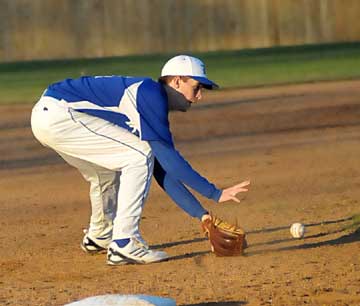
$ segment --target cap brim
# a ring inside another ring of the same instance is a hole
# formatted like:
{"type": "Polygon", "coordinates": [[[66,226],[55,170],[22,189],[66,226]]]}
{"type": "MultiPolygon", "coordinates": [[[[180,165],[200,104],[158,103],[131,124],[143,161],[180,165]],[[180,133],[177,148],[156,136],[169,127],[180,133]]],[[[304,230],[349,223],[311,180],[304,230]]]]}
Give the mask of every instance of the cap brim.
{"type": "Polygon", "coordinates": [[[201,83],[205,89],[210,89],[208,90],[217,89],[220,87],[217,84],[210,80],[204,77],[194,76],[188,76],[190,77],[198,81],[199,81],[200,85],[201,83]]]}

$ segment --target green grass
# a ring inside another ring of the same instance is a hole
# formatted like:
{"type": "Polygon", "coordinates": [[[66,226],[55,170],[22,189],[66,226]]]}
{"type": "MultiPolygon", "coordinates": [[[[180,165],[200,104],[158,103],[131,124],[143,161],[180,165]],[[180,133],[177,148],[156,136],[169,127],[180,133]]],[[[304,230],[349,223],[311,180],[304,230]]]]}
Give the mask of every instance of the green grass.
{"type": "MultiPolygon", "coordinates": [[[[360,43],[351,43],[347,44],[336,44],[292,47],[203,53],[194,53],[206,62],[209,77],[214,80],[223,88],[260,86],[331,80],[338,80],[360,78],[360,43]]],[[[74,78],[83,75],[115,75],[149,76],[156,79],[164,62],[172,55],[148,55],[146,56],[132,56],[95,59],[19,62],[0,64],[0,104],[21,103],[34,103],[48,84],[66,78],[74,78]]]]}
{"type": "Polygon", "coordinates": [[[359,213],[353,215],[346,220],[347,222],[342,226],[341,230],[345,231],[356,232],[356,231],[360,231],[360,215],[359,213]]]}
{"type": "Polygon", "coordinates": [[[353,224],[349,225],[348,229],[353,230],[360,230],[360,214],[356,214],[352,216],[352,223],[353,224]]]}

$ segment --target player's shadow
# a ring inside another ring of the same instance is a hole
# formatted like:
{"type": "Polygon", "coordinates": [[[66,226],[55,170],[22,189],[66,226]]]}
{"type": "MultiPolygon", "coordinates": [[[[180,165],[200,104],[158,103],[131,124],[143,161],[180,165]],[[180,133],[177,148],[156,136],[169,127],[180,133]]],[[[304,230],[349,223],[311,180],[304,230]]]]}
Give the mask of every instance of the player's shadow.
{"type": "MultiPolygon", "coordinates": [[[[310,249],[325,246],[331,246],[343,244],[347,244],[356,242],[360,242],[360,227],[354,231],[350,233],[344,235],[337,238],[316,242],[310,243],[305,243],[300,245],[286,246],[273,249],[251,251],[251,249],[244,255],[248,256],[284,251],[295,250],[306,249],[310,249]]],[[[306,241],[307,239],[320,237],[336,233],[340,233],[344,231],[343,229],[339,229],[341,230],[333,231],[330,233],[322,233],[304,238],[303,241],[306,241]]],[[[287,239],[283,240],[274,241],[263,243],[265,245],[274,244],[290,240],[293,241],[293,239],[287,239]]],[[[254,246],[256,245],[251,245],[254,246]]]]}
{"type": "Polygon", "coordinates": [[[359,229],[354,232],[334,239],[318,242],[310,243],[306,243],[301,245],[291,246],[287,246],[269,250],[266,250],[248,251],[245,256],[249,256],[274,252],[285,251],[293,250],[306,249],[316,248],[318,247],[335,245],[352,243],[360,241],[360,229],[359,229]]]}
{"type": "MultiPolygon", "coordinates": [[[[207,238],[203,237],[205,238],[197,238],[189,240],[185,240],[172,242],[156,245],[152,245],[150,249],[160,249],[172,247],[180,245],[189,244],[200,242],[207,240],[207,238]]],[[[210,249],[206,251],[201,251],[188,253],[174,256],[168,258],[168,262],[170,260],[178,260],[182,259],[191,258],[204,255],[210,253],[210,249]]]]}
{"type": "Polygon", "coordinates": [[[192,258],[205,255],[211,253],[210,249],[205,251],[201,251],[188,253],[174,256],[169,257],[168,260],[168,261],[179,260],[183,259],[192,258]]]}
{"type": "MultiPolygon", "coordinates": [[[[311,243],[305,243],[301,245],[279,247],[274,249],[260,250],[251,251],[251,247],[274,245],[286,242],[293,242],[294,238],[280,239],[258,243],[250,244],[244,255],[249,256],[274,252],[302,249],[309,249],[323,246],[332,245],[346,244],[360,241],[360,226],[358,229],[351,233],[334,239],[311,243]]],[[[201,238],[197,238],[186,240],[176,241],[162,244],[154,245],[150,248],[155,249],[160,249],[183,245],[196,243],[205,241],[208,238],[203,237],[201,238]]],[[[183,254],[171,257],[167,260],[176,260],[196,257],[211,253],[210,250],[205,251],[201,251],[183,254]]],[[[267,233],[283,230],[289,230],[289,225],[285,226],[259,229],[260,230],[252,230],[247,232],[248,235],[267,233]]],[[[342,219],[325,221],[314,223],[310,223],[304,225],[307,227],[326,225],[345,222],[351,220],[352,217],[342,219]]],[[[312,238],[318,238],[326,236],[330,234],[340,233],[344,231],[344,229],[338,229],[340,230],[324,233],[315,234],[304,238],[301,241],[305,241],[312,238]]],[[[200,305],[220,305],[218,304],[197,304],[200,305]]],[[[230,306],[231,304],[224,304],[230,306]]]]}
{"type": "MultiPolygon", "coordinates": [[[[278,231],[281,230],[286,230],[290,228],[290,225],[285,225],[287,226],[274,227],[270,228],[266,228],[255,230],[249,231],[246,233],[250,234],[267,233],[278,231]]],[[[332,224],[345,222],[350,220],[354,217],[347,217],[349,218],[344,218],[336,220],[331,220],[314,223],[303,224],[307,227],[317,226],[322,225],[327,225],[332,224]]]]}
{"type": "MultiPolygon", "coordinates": [[[[270,245],[274,245],[287,242],[293,242],[294,240],[294,238],[287,238],[283,239],[278,239],[270,241],[256,243],[252,243],[251,246],[251,247],[266,246],[270,245]]],[[[303,241],[313,238],[318,238],[322,237],[327,236],[330,234],[334,234],[343,232],[344,231],[343,229],[339,229],[339,230],[323,233],[313,234],[315,235],[309,235],[301,239],[303,241]]]]}
{"type": "MultiPolygon", "coordinates": [[[[154,245],[151,246],[152,249],[159,249],[168,248],[176,246],[181,245],[191,244],[208,240],[204,237],[200,237],[202,238],[197,238],[186,240],[177,241],[166,243],[154,245]]],[[[287,230],[291,226],[288,225],[284,226],[260,229],[247,231],[248,235],[264,233],[268,233],[283,230],[287,230]]],[[[340,223],[348,221],[352,219],[352,217],[348,217],[350,218],[346,218],[335,220],[324,221],[316,223],[310,223],[304,225],[308,227],[323,225],[327,225],[336,223],[340,223]]],[[[273,244],[277,244],[282,242],[293,241],[293,237],[288,239],[274,240],[269,242],[253,244],[250,246],[256,246],[273,244]]],[[[314,235],[305,237],[308,239],[311,238],[315,238],[327,235],[330,233],[321,233],[314,235]]],[[[334,233],[336,232],[331,232],[334,233]]]]}
{"type": "Polygon", "coordinates": [[[208,239],[204,237],[202,238],[196,238],[187,240],[177,241],[161,244],[156,245],[152,245],[151,248],[154,249],[159,249],[172,247],[180,245],[190,244],[200,242],[207,240],[208,239]]]}

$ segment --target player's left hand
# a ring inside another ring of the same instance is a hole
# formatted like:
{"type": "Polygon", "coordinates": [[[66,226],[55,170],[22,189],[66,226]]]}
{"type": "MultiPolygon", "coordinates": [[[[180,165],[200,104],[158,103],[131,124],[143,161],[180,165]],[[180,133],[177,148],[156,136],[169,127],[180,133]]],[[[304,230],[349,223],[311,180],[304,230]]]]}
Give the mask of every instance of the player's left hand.
{"type": "Polygon", "coordinates": [[[220,203],[227,201],[232,200],[239,203],[240,201],[241,200],[236,197],[238,193],[243,192],[247,192],[248,190],[248,188],[246,188],[250,185],[250,181],[248,180],[247,180],[228,188],[224,189],[223,190],[219,200],[219,204],[220,203]]]}

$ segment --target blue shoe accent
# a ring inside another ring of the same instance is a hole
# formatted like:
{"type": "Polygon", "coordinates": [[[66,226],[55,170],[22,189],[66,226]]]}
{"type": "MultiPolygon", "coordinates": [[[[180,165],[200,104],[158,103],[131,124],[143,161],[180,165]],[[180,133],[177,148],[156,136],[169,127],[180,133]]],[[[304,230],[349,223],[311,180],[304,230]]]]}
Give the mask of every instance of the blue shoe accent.
{"type": "Polygon", "coordinates": [[[122,248],[123,247],[124,247],[130,242],[130,238],[125,238],[127,239],[122,239],[114,240],[114,243],[115,241],[117,245],[122,248]]]}

